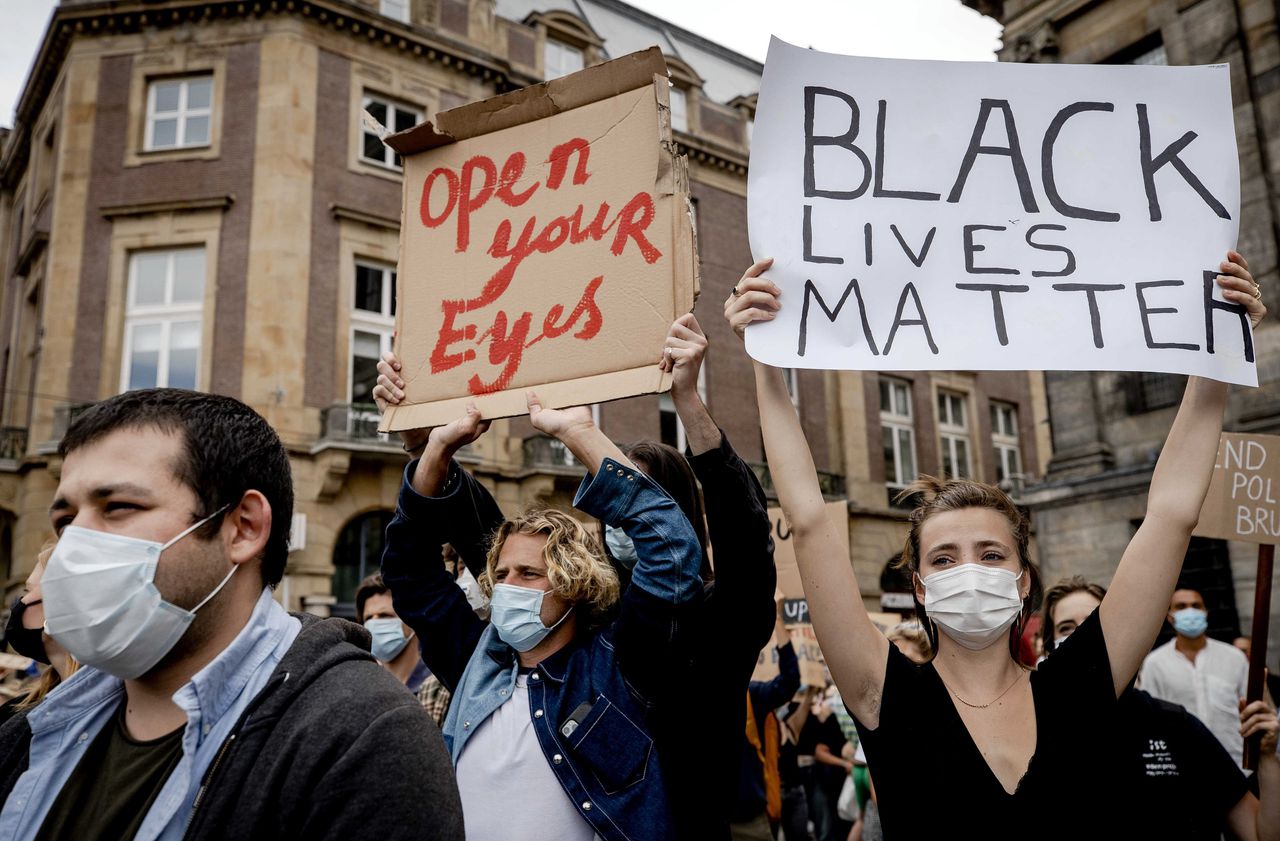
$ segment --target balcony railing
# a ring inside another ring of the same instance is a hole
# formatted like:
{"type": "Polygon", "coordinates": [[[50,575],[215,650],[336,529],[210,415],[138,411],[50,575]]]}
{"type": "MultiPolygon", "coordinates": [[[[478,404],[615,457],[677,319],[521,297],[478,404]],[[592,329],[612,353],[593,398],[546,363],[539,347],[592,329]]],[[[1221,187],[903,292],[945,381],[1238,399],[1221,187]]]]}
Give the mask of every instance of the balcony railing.
{"type": "Polygon", "coordinates": [[[567,447],[559,440],[545,436],[539,435],[523,439],[523,462],[526,467],[543,468],[577,468],[579,464],[567,447]]]}
{"type": "Polygon", "coordinates": [[[0,463],[16,463],[22,460],[26,453],[28,441],[28,430],[20,427],[0,427],[0,463]]]}
{"type": "Polygon", "coordinates": [[[391,436],[378,432],[380,416],[375,404],[334,404],[322,411],[322,429],[321,438],[325,441],[376,445],[399,446],[399,441],[391,436]]]}
{"type": "MultiPolygon", "coordinates": [[[[846,488],[845,477],[841,474],[818,470],[817,475],[821,492],[824,497],[837,498],[846,496],[846,488]]],[[[776,495],[768,465],[756,463],[750,465],[760,482],[763,489],[767,495],[772,497],[776,495]]]]}

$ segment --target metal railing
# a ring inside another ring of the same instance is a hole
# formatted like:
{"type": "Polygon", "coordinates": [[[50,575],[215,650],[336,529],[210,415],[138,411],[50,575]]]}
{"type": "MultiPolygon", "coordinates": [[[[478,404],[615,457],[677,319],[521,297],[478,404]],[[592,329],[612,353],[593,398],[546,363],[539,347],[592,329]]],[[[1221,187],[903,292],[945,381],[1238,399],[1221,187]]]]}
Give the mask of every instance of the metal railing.
{"type": "Polygon", "coordinates": [[[28,429],[19,427],[0,427],[0,462],[18,462],[22,460],[26,453],[28,442],[28,429]]]}
{"type": "MultiPolygon", "coordinates": [[[[836,498],[847,496],[845,475],[826,471],[818,470],[817,475],[821,492],[826,497],[836,498]]],[[[754,463],[749,465],[755,473],[766,495],[776,496],[776,494],[768,464],[754,463]]]]}
{"type": "Polygon", "coordinates": [[[523,440],[523,462],[525,467],[550,468],[574,468],[580,466],[572,454],[562,442],[556,439],[541,435],[536,435],[523,440]]]}
{"type": "Polygon", "coordinates": [[[334,404],[322,411],[322,424],[321,438],[327,441],[394,446],[399,446],[398,440],[377,431],[380,417],[376,405],[371,404],[334,404]]]}

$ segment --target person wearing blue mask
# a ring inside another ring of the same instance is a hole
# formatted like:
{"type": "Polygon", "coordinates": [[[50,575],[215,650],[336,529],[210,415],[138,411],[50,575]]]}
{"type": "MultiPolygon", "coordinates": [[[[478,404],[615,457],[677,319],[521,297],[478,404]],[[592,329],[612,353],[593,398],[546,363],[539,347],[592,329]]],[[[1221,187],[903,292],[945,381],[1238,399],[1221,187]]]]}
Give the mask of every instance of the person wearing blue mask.
{"type": "Polygon", "coordinates": [[[1146,657],[1138,677],[1138,686],[1155,697],[1182,706],[1198,718],[1218,739],[1238,765],[1243,762],[1243,745],[1237,706],[1247,693],[1248,660],[1236,646],[1207,637],[1208,616],[1202,595],[1196,590],[1181,588],[1173,592],[1168,619],[1175,632],[1173,639],[1154,650],[1146,657]]]}
{"type": "Polygon", "coordinates": [[[529,419],[536,430],[560,440],[588,472],[574,500],[577,509],[627,533],[637,556],[626,592],[595,536],[574,516],[552,509],[534,509],[507,521],[486,489],[454,461],[453,454],[482,435],[489,425],[473,404],[462,417],[417,439],[422,455],[407,466],[395,517],[389,526],[381,569],[397,615],[417,633],[425,662],[454,695],[443,731],[456,770],[467,836],[472,841],[665,841],[673,836],[669,797],[649,726],[656,709],[685,700],[685,686],[671,677],[688,658],[685,629],[696,617],[703,590],[699,572],[703,555],[694,530],[675,502],[596,428],[587,409],[548,410],[531,391],[528,396],[529,419]],[[448,542],[470,566],[478,553],[486,559],[478,582],[490,600],[490,622],[479,619],[448,571],[421,558],[448,542]]]}
{"type": "Polygon", "coordinates": [[[430,826],[432,838],[462,841],[461,807],[440,734],[420,706],[369,654],[369,633],[346,621],[289,614],[272,596],[285,571],[293,497],[289,458],[279,437],[259,414],[233,398],[176,389],[147,389],[118,394],[87,409],[70,425],[59,446],[60,481],[48,514],[57,542],[26,608],[42,611],[44,634],[82,665],[33,709],[22,711],[0,727],[0,841],[168,841],[234,838],[417,839],[430,826]]]}

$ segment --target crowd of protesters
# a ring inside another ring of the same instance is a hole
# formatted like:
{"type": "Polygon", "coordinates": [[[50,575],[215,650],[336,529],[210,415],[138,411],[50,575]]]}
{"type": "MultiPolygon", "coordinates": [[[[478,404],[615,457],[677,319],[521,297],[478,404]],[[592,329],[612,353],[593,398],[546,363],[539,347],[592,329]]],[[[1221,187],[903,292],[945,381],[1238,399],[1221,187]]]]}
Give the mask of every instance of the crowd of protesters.
{"type": "MultiPolygon", "coordinates": [[[[734,841],[829,841],[947,837],[1139,837],[1280,839],[1280,723],[1268,701],[1244,702],[1245,655],[1208,637],[1202,595],[1177,586],[1182,559],[1210,481],[1227,388],[1193,377],[1154,472],[1147,512],[1106,589],[1075,577],[1044,588],[1029,552],[1029,521],[1001,490],[975,481],[921,477],[904,492],[914,506],[900,563],[913,577],[916,619],[885,629],[874,624],[825,509],[809,450],[780,370],[754,364],[764,446],[831,680],[805,686],[779,594],[765,492],[699,398],[697,384],[708,341],[692,314],[673,323],[661,359],[689,445],[686,453],[650,441],[621,446],[602,434],[585,408],[553,409],[528,392],[529,422],[562,443],[586,471],[570,511],[541,507],[503,513],[487,487],[453,458],[490,427],[475,405],[449,425],[403,433],[409,455],[380,570],[357,589],[355,622],[288,613],[272,595],[284,572],[293,489],[286,449],[264,419],[233,398],[167,389],[128,392],[88,408],[66,431],[49,521],[54,535],[12,608],[3,639],[15,653],[45,666],[29,689],[0,707],[0,840],[247,838],[734,841]],[[1025,667],[1018,647],[1041,601],[1042,662],[1025,667]],[[1262,751],[1252,776],[1240,769],[1245,740],[1259,738],[1262,751]],[[761,651],[779,666],[772,680],[751,680],[761,651]],[[1150,651],[1166,618],[1176,638],[1150,651]]],[[[783,307],[764,260],[749,268],[723,307],[736,334],[783,307]]],[[[1218,279],[1225,299],[1259,322],[1266,311],[1243,257],[1231,251],[1218,279]]],[[[404,399],[400,360],[384,356],[374,397],[382,407],[404,399]]]]}

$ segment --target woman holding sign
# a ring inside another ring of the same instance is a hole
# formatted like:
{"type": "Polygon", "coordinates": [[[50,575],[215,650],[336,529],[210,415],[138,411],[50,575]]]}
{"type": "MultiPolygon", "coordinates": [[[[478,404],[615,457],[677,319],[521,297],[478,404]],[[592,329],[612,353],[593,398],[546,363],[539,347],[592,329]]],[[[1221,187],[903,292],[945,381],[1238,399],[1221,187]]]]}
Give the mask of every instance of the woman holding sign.
{"type": "MultiPolygon", "coordinates": [[[[1207,489],[1216,454],[1227,390],[1222,383],[1192,377],[1153,476],[1145,520],[1126,550],[1100,609],[1073,634],[1074,644],[1032,673],[1015,660],[1017,637],[1039,594],[1039,577],[1028,555],[1029,522],[1006,495],[995,487],[968,480],[918,479],[905,493],[919,495],[901,561],[913,574],[916,601],[937,652],[932,662],[916,666],[887,641],[867,615],[853,570],[826,516],[812,458],[780,370],[756,362],[755,375],[766,454],[779,499],[793,531],[797,559],[818,640],[847,707],[855,719],[877,788],[885,835],[904,838],[944,837],[967,823],[1000,837],[1023,833],[1032,818],[1053,837],[1078,836],[1087,809],[1074,822],[1060,806],[1065,794],[1091,778],[1091,748],[1157,635],[1207,489]]],[[[754,321],[771,320],[782,305],[781,290],[764,276],[772,261],[763,259],[748,270],[725,305],[725,316],[739,336],[754,321]]],[[[1242,256],[1230,251],[1217,280],[1227,301],[1246,307],[1255,326],[1267,312],[1242,256]]]]}

